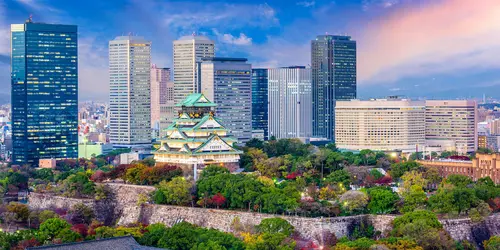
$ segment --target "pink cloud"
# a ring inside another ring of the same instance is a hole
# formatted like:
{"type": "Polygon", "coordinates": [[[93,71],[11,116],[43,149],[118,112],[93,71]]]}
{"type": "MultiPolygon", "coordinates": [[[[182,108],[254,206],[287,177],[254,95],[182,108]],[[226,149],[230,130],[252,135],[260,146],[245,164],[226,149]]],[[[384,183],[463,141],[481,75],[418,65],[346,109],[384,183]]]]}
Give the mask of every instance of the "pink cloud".
{"type": "Polygon", "coordinates": [[[448,73],[454,71],[500,67],[500,61],[498,57],[500,53],[500,0],[433,0],[426,3],[421,3],[416,6],[405,5],[392,11],[389,15],[375,22],[370,23],[367,28],[358,39],[358,74],[360,82],[382,82],[393,81],[410,76],[437,73],[448,73]]]}

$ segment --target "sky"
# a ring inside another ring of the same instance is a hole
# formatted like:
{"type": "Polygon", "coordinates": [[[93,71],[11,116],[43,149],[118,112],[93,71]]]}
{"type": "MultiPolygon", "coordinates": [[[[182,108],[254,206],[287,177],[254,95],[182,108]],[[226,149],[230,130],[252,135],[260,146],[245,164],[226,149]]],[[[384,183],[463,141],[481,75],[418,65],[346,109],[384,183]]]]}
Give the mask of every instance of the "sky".
{"type": "Polygon", "coordinates": [[[274,67],[310,64],[310,43],[317,35],[330,34],[347,34],[357,41],[358,51],[358,98],[377,98],[393,95],[434,98],[466,98],[487,96],[500,99],[500,0],[266,0],[240,0],[224,1],[192,0],[188,1],[164,0],[0,0],[0,103],[10,101],[10,23],[24,23],[31,13],[35,22],[70,24],[78,24],[79,40],[79,95],[81,101],[90,100],[106,101],[108,97],[108,42],[117,36],[131,34],[141,36],[152,41],[152,62],[161,67],[172,67],[172,41],[181,36],[196,33],[205,35],[216,41],[216,56],[247,57],[254,67],[274,67]]]}

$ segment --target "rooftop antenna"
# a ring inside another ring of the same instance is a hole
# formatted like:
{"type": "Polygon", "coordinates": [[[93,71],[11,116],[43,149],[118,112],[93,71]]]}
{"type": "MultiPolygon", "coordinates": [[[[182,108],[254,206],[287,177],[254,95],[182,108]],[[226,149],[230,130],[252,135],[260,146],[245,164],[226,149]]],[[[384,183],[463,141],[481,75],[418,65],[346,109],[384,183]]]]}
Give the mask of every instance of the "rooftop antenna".
{"type": "Polygon", "coordinates": [[[132,36],[132,32],[130,32],[129,31],[128,36],[132,36]]]}
{"type": "Polygon", "coordinates": [[[196,32],[194,30],[192,33],[192,36],[196,36],[196,32]]]}
{"type": "Polygon", "coordinates": [[[32,23],[33,21],[33,16],[34,15],[30,14],[28,20],[27,21],[28,23],[32,23]]]}

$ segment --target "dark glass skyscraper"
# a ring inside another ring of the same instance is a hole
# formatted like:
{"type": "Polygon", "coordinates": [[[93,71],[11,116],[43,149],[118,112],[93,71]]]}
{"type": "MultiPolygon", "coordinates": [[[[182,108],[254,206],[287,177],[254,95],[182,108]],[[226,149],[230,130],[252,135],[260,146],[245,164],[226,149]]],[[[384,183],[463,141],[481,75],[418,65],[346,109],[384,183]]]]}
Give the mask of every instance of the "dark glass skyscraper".
{"type": "Polygon", "coordinates": [[[78,136],[78,70],[77,47],[77,25],[66,25],[34,23],[29,19],[25,24],[11,24],[11,64],[12,108],[13,164],[23,164],[38,165],[38,160],[52,158],[56,159],[71,158],[77,158],[78,136]]]}
{"type": "Polygon", "coordinates": [[[313,136],[316,137],[326,138],[333,141],[335,133],[334,114],[335,116],[335,100],[348,100],[356,98],[356,41],[352,40],[350,36],[321,35],[311,42],[312,95],[313,111],[313,136]]]}
{"type": "Polygon", "coordinates": [[[268,69],[252,69],[252,130],[264,130],[264,139],[268,140],[268,69]]]}

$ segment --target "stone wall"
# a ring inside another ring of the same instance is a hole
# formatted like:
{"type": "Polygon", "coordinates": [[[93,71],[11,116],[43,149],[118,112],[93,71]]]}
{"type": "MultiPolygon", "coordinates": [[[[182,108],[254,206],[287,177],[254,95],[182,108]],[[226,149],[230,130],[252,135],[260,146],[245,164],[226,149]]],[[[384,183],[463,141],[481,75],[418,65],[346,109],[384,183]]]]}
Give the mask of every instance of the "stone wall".
{"type": "MultiPolygon", "coordinates": [[[[139,222],[148,223],[163,223],[169,226],[184,221],[205,227],[218,229],[223,231],[230,232],[232,223],[237,217],[243,225],[256,225],[266,218],[280,217],[290,222],[301,236],[308,239],[313,239],[321,242],[321,236],[325,232],[333,233],[338,237],[349,235],[358,224],[365,223],[373,225],[375,229],[385,235],[392,229],[391,223],[395,216],[389,215],[366,215],[343,217],[321,218],[310,218],[294,216],[284,216],[228,210],[208,209],[149,204],[137,205],[137,200],[141,194],[148,194],[154,191],[154,187],[109,183],[108,186],[112,192],[110,199],[103,201],[96,201],[85,199],[74,199],[34,193],[29,194],[29,207],[36,209],[47,209],[60,208],[67,209],[78,203],[83,203],[93,208],[98,216],[107,219],[107,224],[117,223],[123,225],[139,222]]],[[[473,223],[468,219],[440,220],[444,228],[456,241],[465,239],[474,242],[479,243],[493,235],[500,235],[500,214],[491,215],[484,223],[473,223]]]]}

